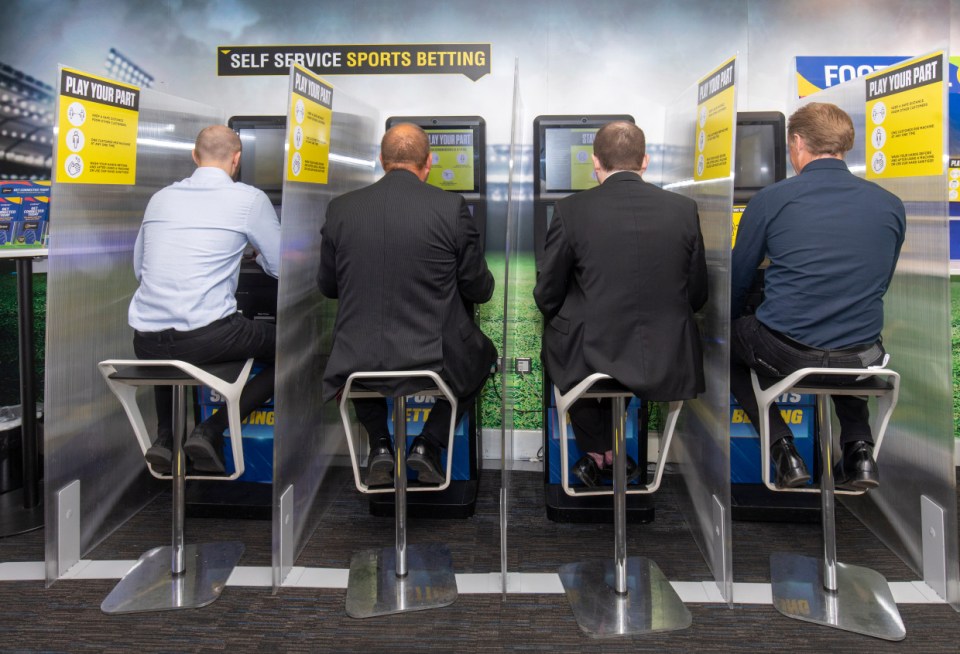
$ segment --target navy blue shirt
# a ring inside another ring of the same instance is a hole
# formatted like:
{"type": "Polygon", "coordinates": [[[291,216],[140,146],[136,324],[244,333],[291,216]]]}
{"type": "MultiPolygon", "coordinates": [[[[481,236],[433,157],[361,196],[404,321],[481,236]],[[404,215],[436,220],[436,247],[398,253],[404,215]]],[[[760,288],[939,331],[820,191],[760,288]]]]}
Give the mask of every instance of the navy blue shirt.
{"type": "Polygon", "coordinates": [[[843,160],[827,158],[810,161],[798,175],[763,189],[751,199],[741,219],[732,256],[732,316],[738,318],[757,268],[766,255],[772,261],[765,274],[765,298],[755,314],[762,324],[810,347],[837,348],[876,342],[883,327],[883,298],[895,269],[906,229],[905,207],[898,197],[875,184],[852,175],[843,160]]]}

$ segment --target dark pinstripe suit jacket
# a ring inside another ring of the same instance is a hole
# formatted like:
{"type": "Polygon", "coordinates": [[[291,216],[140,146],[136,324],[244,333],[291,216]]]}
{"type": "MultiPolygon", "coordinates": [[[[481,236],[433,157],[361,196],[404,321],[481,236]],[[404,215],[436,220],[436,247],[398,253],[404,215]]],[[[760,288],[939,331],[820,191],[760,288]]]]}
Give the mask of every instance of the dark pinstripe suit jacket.
{"type": "Polygon", "coordinates": [[[666,401],[694,398],[704,387],[701,341],[693,315],[707,300],[707,271],[696,202],[646,183],[636,174],[624,172],[612,175],[600,186],[558,201],[546,238],[545,253],[534,294],[545,319],[542,359],[554,383],[564,392],[593,372],[608,373],[643,399],[666,401]]]}
{"type": "MultiPolygon", "coordinates": [[[[330,202],[322,232],[321,256],[318,284],[323,295],[339,300],[332,351],[324,375],[323,400],[333,398],[353,371],[424,369],[438,372],[460,398],[482,385],[496,357],[496,350],[468,313],[464,303],[484,303],[491,298],[495,283],[484,259],[478,228],[462,197],[422,183],[411,171],[394,170],[372,185],[344,195],[330,202]]],[[[391,393],[417,391],[414,385],[383,384],[376,388],[391,393]]]]}

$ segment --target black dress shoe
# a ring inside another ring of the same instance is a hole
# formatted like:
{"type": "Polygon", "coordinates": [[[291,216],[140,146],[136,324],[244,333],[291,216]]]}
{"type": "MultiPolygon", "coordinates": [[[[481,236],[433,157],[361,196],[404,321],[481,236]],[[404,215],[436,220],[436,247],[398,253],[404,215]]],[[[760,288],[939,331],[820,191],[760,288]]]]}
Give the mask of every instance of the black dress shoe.
{"type": "Polygon", "coordinates": [[[172,434],[168,431],[160,431],[157,438],[145,453],[144,457],[146,461],[157,474],[166,475],[171,473],[172,463],[172,434]]]}
{"type": "Polygon", "coordinates": [[[371,449],[368,458],[365,483],[371,487],[391,485],[393,483],[394,457],[390,440],[386,438],[379,438],[371,449]]]}
{"type": "MultiPolygon", "coordinates": [[[[634,482],[639,478],[641,471],[636,462],[630,456],[626,456],[626,480],[628,484],[634,482]]],[[[603,480],[612,480],[613,476],[613,466],[601,468],[601,472],[603,480]]]]}
{"type": "Polygon", "coordinates": [[[594,459],[589,455],[585,455],[576,462],[571,470],[572,474],[586,487],[591,488],[598,486],[602,483],[602,474],[594,459]]]}
{"type": "Polygon", "coordinates": [[[198,472],[224,474],[226,469],[223,457],[223,451],[224,439],[222,430],[204,423],[198,424],[184,443],[183,450],[193,463],[194,470],[198,472]]]}
{"type": "Polygon", "coordinates": [[[418,481],[427,484],[443,484],[446,480],[440,459],[439,450],[429,441],[421,436],[414,440],[407,457],[407,464],[418,473],[418,481]]]}
{"type": "Polygon", "coordinates": [[[776,487],[781,488],[795,488],[803,485],[810,481],[811,477],[802,459],[796,449],[792,437],[781,439],[773,443],[770,448],[771,454],[775,465],[776,477],[776,487]]]}
{"type": "Polygon", "coordinates": [[[834,465],[835,487],[842,490],[868,490],[879,486],[879,468],[873,456],[874,445],[870,442],[861,440],[842,444],[842,459],[834,465]]]}

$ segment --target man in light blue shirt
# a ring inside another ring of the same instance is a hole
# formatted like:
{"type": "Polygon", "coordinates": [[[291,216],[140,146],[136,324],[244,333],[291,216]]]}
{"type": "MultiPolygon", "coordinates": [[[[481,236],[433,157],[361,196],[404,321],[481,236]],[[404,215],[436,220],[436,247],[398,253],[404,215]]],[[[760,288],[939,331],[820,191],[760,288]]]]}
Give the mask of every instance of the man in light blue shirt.
{"type": "MultiPolygon", "coordinates": [[[[238,312],[235,295],[243,253],[248,243],[257,251],[257,262],[270,276],[278,277],[280,260],[280,227],[277,215],[266,195],[254,187],[233,181],[239,168],[241,145],[239,137],[226,126],[214,125],[200,131],[192,155],[198,167],[192,176],[157,192],[149,201],[134,249],[134,272],[140,284],[129,307],[128,322],[135,330],[134,351],[141,359],[177,359],[199,364],[257,358],[265,368],[246,385],[239,401],[243,418],[273,396],[276,325],[247,319],[238,312]]],[[[197,426],[184,443],[184,450],[197,472],[225,473],[223,457],[223,433],[227,426],[226,411],[220,411],[197,426]]],[[[172,430],[171,388],[159,387],[155,390],[158,419],[158,437],[145,456],[157,472],[169,471],[171,464],[172,430]]]]}

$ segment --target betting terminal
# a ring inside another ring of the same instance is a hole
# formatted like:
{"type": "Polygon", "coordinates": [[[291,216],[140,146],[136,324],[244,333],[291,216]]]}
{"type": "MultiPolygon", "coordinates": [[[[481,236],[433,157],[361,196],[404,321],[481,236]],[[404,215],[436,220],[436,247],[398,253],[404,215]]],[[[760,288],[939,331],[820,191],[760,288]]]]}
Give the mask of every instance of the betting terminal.
{"type": "MultiPolygon", "coordinates": [[[[636,122],[631,115],[539,115],[534,121],[534,155],[537,172],[534,176],[534,227],[535,255],[538,271],[542,261],[547,231],[552,220],[556,202],[573,193],[598,186],[592,160],[594,137],[601,126],[612,121],[636,122]]],[[[548,517],[553,521],[583,523],[613,522],[613,501],[611,496],[569,496],[562,489],[562,474],[568,474],[571,487],[581,483],[569,472],[561,470],[561,451],[558,419],[552,382],[544,370],[543,393],[543,410],[544,494],[548,517]]],[[[634,397],[627,406],[626,442],[628,456],[638,462],[642,473],[635,483],[646,484],[647,436],[648,411],[646,404],[634,397]]],[[[651,522],[654,517],[654,509],[649,497],[629,494],[626,498],[628,520],[632,522],[651,522]]],[[[569,461],[577,461],[581,456],[573,436],[572,427],[568,427],[569,461]]]]}

